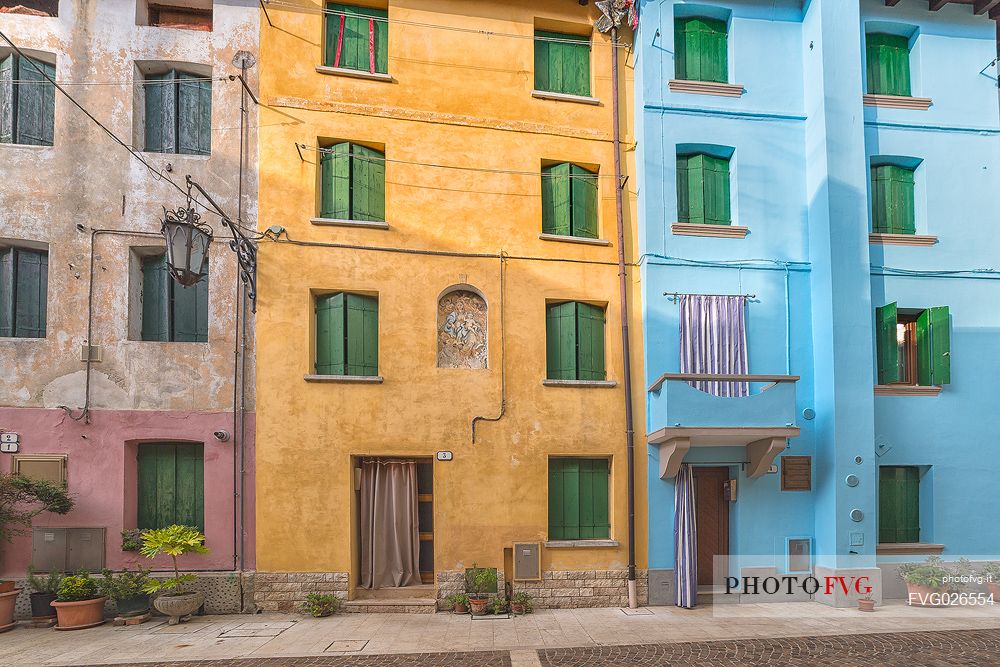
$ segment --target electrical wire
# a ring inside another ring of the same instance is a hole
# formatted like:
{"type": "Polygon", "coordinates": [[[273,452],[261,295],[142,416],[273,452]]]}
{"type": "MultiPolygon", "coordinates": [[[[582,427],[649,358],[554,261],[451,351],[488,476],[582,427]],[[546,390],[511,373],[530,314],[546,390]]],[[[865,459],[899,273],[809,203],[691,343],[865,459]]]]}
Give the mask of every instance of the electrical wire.
{"type": "MultiPolygon", "coordinates": [[[[476,29],[383,17],[366,16],[365,18],[381,23],[451,31],[469,34],[478,34],[489,37],[499,37],[545,41],[555,43],[580,44],[580,40],[545,37],[538,37],[531,35],[498,32],[482,29],[476,29]]],[[[315,14],[337,16],[348,16],[342,12],[314,6],[302,6],[280,0],[265,0],[264,4],[268,7],[315,14]]],[[[624,44],[614,44],[610,42],[590,42],[589,46],[598,46],[624,49],[631,48],[624,44]]]]}
{"type": "MultiPolygon", "coordinates": [[[[162,85],[173,85],[179,82],[180,80],[161,81],[157,80],[150,81],[146,80],[120,81],[81,81],[53,80],[53,83],[63,86],[129,86],[140,87],[162,85]]],[[[229,77],[200,77],[196,78],[188,78],[181,80],[185,83],[207,82],[218,81],[229,81],[229,77]]],[[[37,84],[44,85],[48,85],[48,82],[44,82],[37,80],[31,80],[17,79],[10,82],[14,84],[25,85],[37,84]]]]}

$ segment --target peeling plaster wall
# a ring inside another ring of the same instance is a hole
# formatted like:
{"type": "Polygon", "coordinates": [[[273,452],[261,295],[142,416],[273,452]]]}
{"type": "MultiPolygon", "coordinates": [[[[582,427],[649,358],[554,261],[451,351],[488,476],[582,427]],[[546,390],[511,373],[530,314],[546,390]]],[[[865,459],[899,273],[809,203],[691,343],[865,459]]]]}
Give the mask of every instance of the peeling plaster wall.
{"type": "MultiPolygon", "coordinates": [[[[150,172],[56,91],[54,147],[0,145],[3,185],[0,189],[0,239],[48,243],[49,257],[47,338],[43,339],[0,338],[0,363],[5,379],[0,385],[0,406],[78,408],[84,404],[85,365],[81,360],[81,346],[87,343],[88,276],[91,250],[94,254],[93,317],[92,343],[100,347],[104,360],[93,364],[90,407],[123,410],[232,410],[237,280],[235,256],[221,238],[228,234],[216,215],[204,215],[218,238],[211,251],[209,343],[160,343],[129,340],[130,246],[163,245],[157,237],[98,233],[92,243],[91,229],[158,233],[164,207],[183,206],[184,195],[150,172]]],[[[215,2],[213,32],[136,25],[136,0],[61,0],[58,18],[0,14],[0,29],[24,49],[56,58],[56,78],[85,108],[123,140],[131,144],[136,128],[135,114],[142,109],[136,61],[176,61],[210,66],[214,78],[239,72],[231,63],[236,51],[246,50],[257,56],[259,35],[258,4],[251,0],[215,2]]],[[[211,157],[143,153],[153,167],[182,186],[185,174],[191,174],[233,218],[237,212],[240,135],[240,83],[226,80],[213,82],[211,157]]],[[[243,188],[244,225],[256,228],[256,107],[248,99],[250,128],[243,188]]],[[[253,407],[252,340],[248,362],[248,409],[253,407]]],[[[256,68],[248,71],[250,88],[256,89],[256,68]]]]}

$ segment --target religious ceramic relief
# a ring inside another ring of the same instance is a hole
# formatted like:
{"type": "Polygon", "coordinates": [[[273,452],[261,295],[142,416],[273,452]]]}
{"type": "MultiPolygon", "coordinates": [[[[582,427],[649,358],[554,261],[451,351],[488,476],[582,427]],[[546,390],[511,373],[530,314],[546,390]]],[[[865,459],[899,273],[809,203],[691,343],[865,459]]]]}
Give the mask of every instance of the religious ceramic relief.
{"type": "Polygon", "coordinates": [[[476,293],[465,290],[451,291],[440,298],[438,306],[438,346],[437,365],[442,368],[459,368],[482,369],[487,367],[488,351],[487,328],[487,305],[484,299],[476,293]]]}

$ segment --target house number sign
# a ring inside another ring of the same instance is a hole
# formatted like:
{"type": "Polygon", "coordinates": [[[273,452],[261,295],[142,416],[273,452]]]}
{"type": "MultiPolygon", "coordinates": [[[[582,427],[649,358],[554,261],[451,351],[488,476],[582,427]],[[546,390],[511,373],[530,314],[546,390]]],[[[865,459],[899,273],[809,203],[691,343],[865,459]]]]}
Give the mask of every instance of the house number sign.
{"type": "Polygon", "coordinates": [[[15,433],[6,432],[4,433],[0,433],[0,452],[5,453],[17,453],[19,450],[19,434],[15,433]]]}
{"type": "Polygon", "coordinates": [[[451,461],[453,458],[453,453],[450,451],[439,451],[435,454],[438,461],[451,461]]]}

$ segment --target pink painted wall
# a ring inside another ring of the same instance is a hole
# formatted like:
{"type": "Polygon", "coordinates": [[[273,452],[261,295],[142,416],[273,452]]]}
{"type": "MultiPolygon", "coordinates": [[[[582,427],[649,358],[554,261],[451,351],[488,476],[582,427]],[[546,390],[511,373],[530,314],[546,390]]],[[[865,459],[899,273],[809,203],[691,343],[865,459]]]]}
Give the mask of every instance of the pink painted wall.
{"type": "MultiPolygon", "coordinates": [[[[154,570],[171,568],[169,559],[148,560],[135,553],[121,551],[120,530],[135,527],[137,486],[135,455],[139,443],[154,441],[187,441],[204,443],[204,492],[206,544],[210,551],[208,555],[183,557],[181,567],[193,570],[235,570],[234,529],[234,459],[237,455],[234,438],[222,443],[214,437],[213,431],[224,430],[233,433],[233,416],[230,412],[135,411],[99,410],[92,411],[90,424],[74,421],[62,409],[0,408],[0,431],[20,433],[20,453],[68,455],[67,471],[68,489],[75,501],[75,508],[67,515],[42,514],[35,518],[34,526],[106,528],[106,566],[112,569],[140,565],[154,570]]],[[[255,562],[254,525],[254,413],[246,415],[246,441],[244,445],[244,568],[252,571],[255,562]]],[[[31,536],[27,535],[16,539],[13,544],[0,544],[0,576],[22,576],[31,560],[31,536]]],[[[0,454],[0,471],[11,471],[11,454],[0,454]]]]}

